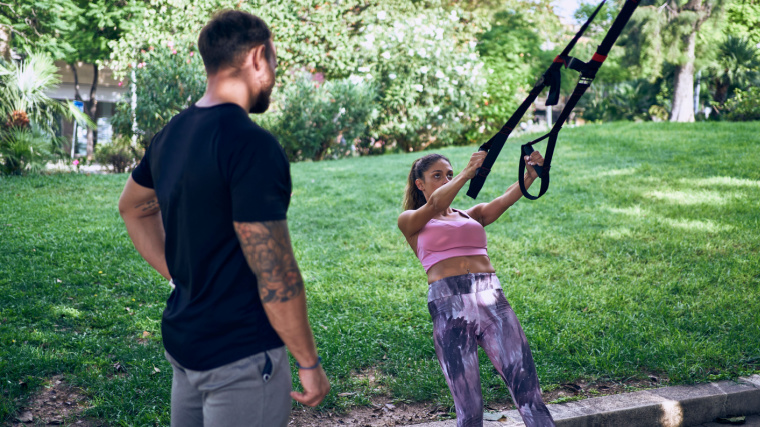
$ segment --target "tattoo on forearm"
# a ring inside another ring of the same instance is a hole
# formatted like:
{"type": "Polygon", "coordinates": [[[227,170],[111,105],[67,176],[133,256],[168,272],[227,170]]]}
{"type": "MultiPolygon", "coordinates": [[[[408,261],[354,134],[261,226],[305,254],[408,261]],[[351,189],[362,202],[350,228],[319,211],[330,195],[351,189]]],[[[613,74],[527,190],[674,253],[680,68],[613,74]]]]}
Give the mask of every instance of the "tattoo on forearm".
{"type": "Polygon", "coordinates": [[[260,296],[263,303],[278,302],[285,302],[298,296],[303,292],[303,281],[295,259],[288,231],[286,220],[249,223],[234,222],[234,226],[244,254],[249,265],[256,274],[260,296]]]}
{"type": "Polygon", "coordinates": [[[153,199],[135,206],[135,209],[141,209],[141,211],[145,213],[158,211],[160,208],[158,202],[156,198],[153,198],[153,199]]]}

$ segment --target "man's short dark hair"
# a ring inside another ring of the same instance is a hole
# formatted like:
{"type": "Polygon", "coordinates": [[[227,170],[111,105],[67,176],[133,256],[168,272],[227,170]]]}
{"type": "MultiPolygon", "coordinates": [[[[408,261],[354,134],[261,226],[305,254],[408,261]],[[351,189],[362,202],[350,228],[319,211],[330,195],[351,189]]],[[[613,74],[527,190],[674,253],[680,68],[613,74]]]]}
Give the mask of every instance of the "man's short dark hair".
{"type": "Polygon", "coordinates": [[[266,23],[260,18],[252,14],[237,10],[224,10],[215,14],[211,21],[207,23],[201,31],[198,42],[198,48],[208,74],[214,74],[222,68],[237,65],[241,55],[258,46],[265,45],[265,54],[268,59],[272,53],[268,41],[271,37],[271,32],[266,23]]]}

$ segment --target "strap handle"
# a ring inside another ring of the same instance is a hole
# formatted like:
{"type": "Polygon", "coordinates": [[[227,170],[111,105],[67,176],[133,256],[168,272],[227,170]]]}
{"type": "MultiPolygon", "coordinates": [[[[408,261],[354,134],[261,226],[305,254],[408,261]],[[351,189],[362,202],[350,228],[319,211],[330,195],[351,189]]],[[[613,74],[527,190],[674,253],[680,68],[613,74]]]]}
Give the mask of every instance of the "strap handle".
{"type": "Polygon", "coordinates": [[[530,200],[536,200],[545,194],[548,189],[550,182],[550,175],[551,161],[556,143],[559,129],[558,128],[556,133],[553,131],[539,138],[521,146],[521,153],[518,172],[518,181],[521,192],[523,196],[530,200]],[[534,165],[533,167],[541,181],[541,186],[538,196],[533,196],[528,192],[524,182],[524,177],[526,166],[524,156],[529,156],[535,151],[532,145],[547,138],[549,138],[546,149],[543,166],[534,165]]]}

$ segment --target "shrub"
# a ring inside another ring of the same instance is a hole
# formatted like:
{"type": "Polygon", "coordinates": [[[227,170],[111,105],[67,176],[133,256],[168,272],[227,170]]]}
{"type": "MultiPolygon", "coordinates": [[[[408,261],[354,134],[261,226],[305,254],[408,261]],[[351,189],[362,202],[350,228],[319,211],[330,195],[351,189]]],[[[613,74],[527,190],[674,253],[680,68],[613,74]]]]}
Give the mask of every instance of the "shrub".
{"type": "Polygon", "coordinates": [[[303,74],[299,79],[276,93],[276,99],[271,112],[255,119],[260,122],[277,136],[285,151],[291,161],[333,159],[356,154],[359,137],[365,135],[368,127],[376,114],[375,103],[377,92],[371,84],[365,83],[354,84],[347,79],[321,83],[313,80],[311,74],[303,74]]]}
{"type": "Polygon", "coordinates": [[[581,98],[578,105],[584,109],[581,114],[584,119],[592,121],[639,120],[647,120],[662,119],[664,107],[650,108],[657,105],[657,99],[658,85],[651,83],[644,79],[611,84],[597,83],[581,98]]]}
{"type": "MultiPolygon", "coordinates": [[[[746,92],[739,89],[735,89],[733,98],[728,99],[723,106],[724,112],[723,116],[725,120],[734,121],[743,121],[760,120],[760,87],[751,87],[746,92]]],[[[717,103],[713,103],[716,108],[717,103]]]]}
{"type": "Polygon", "coordinates": [[[141,146],[147,147],[154,135],[169,122],[172,117],[199,99],[205,91],[206,77],[201,58],[197,53],[194,45],[184,46],[176,46],[170,42],[165,45],[144,51],[141,56],[141,62],[137,63],[135,71],[136,81],[129,84],[136,84],[137,107],[134,113],[128,98],[117,105],[117,110],[111,120],[115,133],[130,138],[135,133],[141,146]],[[137,124],[137,129],[133,129],[133,113],[137,124]]]}
{"type": "Polygon", "coordinates": [[[100,144],[96,149],[95,156],[95,160],[102,165],[110,165],[116,173],[123,173],[131,170],[138,164],[145,150],[135,148],[131,144],[129,139],[124,137],[119,137],[113,140],[111,144],[100,144]]]}
{"type": "Polygon", "coordinates": [[[374,138],[374,142],[364,140],[363,145],[369,144],[406,151],[417,151],[427,147],[468,143],[465,133],[483,123],[477,113],[486,82],[476,48],[474,27],[467,14],[456,8],[448,10],[441,3],[430,1],[424,8],[408,4],[404,8],[393,2],[370,4],[364,12],[365,19],[358,38],[360,47],[356,54],[359,65],[349,78],[353,81],[365,81],[376,85],[379,93],[378,104],[379,114],[368,137],[374,138]]]}
{"type": "Polygon", "coordinates": [[[19,175],[29,173],[37,173],[43,170],[46,164],[60,148],[60,139],[52,138],[39,129],[28,127],[12,127],[0,131],[0,173],[19,175]]]}
{"type": "MultiPolygon", "coordinates": [[[[480,109],[480,113],[484,120],[484,125],[481,130],[490,134],[499,130],[522,102],[526,96],[525,88],[531,88],[539,75],[534,68],[548,66],[553,58],[540,58],[544,56],[549,56],[551,52],[543,53],[539,48],[541,40],[533,25],[518,11],[510,10],[495,13],[490,29],[479,36],[478,51],[485,65],[486,89],[486,96],[480,109]]],[[[531,110],[522,119],[527,120],[531,118],[531,110]]]]}

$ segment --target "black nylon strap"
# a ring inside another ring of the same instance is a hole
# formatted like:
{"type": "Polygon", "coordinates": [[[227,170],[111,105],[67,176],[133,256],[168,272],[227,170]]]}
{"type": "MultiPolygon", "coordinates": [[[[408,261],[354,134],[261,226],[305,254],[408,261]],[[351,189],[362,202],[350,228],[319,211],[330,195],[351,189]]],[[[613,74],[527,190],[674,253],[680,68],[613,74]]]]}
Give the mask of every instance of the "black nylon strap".
{"type": "Polygon", "coordinates": [[[520,106],[498,133],[494,135],[491,139],[481,146],[479,150],[488,152],[486,158],[474,177],[470,182],[467,195],[475,199],[482,187],[495,161],[509,136],[511,132],[517,125],[529,107],[544,88],[542,79],[540,79],[520,106]]]}
{"type": "MultiPolygon", "coordinates": [[[[581,72],[579,81],[568,100],[549,134],[549,139],[544,158],[544,175],[542,179],[541,188],[538,196],[530,195],[524,185],[524,172],[525,164],[523,155],[520,156],[520,162],[518,179],[522,195],[531,200],[535,200],[543,196],[548,188],[549,182],[548,170],[551,166],[552,158],[558,134],[565,122],[580,99],[593,81],[607,54],[617,39],[638,5],[637,0],[628,0],[616,18],[613,24],[590,61],[585,63],[574,58],[566,57],[562,58],[568,67],[581,72]]],[[[532,149],[532,144],[546,137],[545,136],[528,144],[532,149]]]]}
{"type": "Polygon", "coordinates": [[[480,147],[480,151],[488,151],[486,158],[474,177],[470,182],[467,195],[476,199],[494,163],[511,132],[518,124],[528,109],[545,87],[550,86],[552,90],[547,98],[547,106],[553,100],[555,104],[559,96],[560,78],[560,70],[563,64],[567,66],[565,58],[569,58],[570,52],[606,1],[603,0],[565,48],[536,83],[527,97],[498,133],[480,147]]]}

